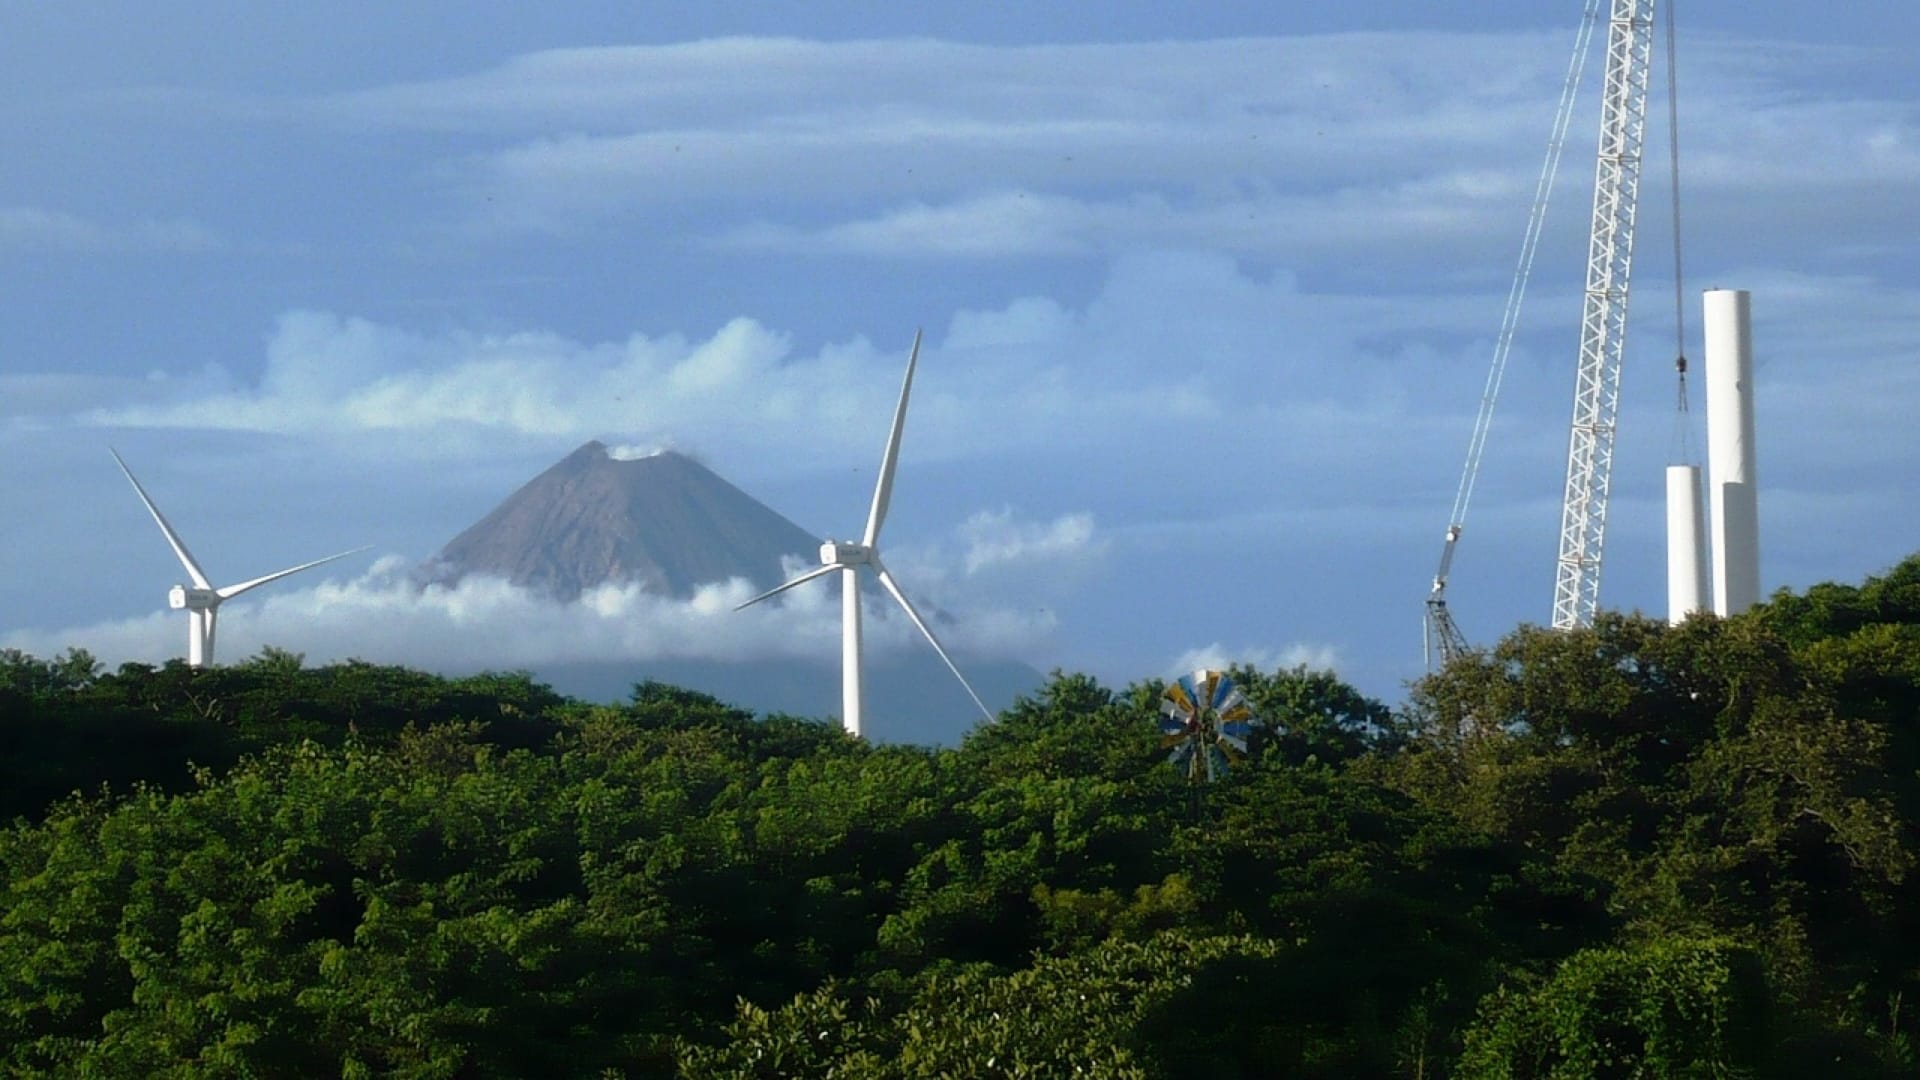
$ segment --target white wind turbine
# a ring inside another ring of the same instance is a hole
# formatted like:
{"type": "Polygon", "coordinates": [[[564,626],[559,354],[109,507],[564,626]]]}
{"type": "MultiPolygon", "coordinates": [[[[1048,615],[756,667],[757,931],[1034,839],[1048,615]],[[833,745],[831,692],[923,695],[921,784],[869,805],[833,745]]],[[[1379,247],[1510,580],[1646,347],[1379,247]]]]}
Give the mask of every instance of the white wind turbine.
{"type": "Polygon", "coordinates": [[[858,542],[828,540],[819,548],[822,565],[739,605],[735,610],[740,610],[806,582],[837,571],[843,574],[843,726],[857,738],[862,732],[861,614],[859,567],[870,566],[882,587],[897,601],[989,721],[994,718],[879,558],[878,538],[888,507],[908,401],[921,339],[920,331],[916,332],[864,533],[858,542]]]}
{"type": "Polygon", "coordinates": [[[187,610],[189,618],[188,664],[195,669],[212,663],[218,606],[224,601],[247,591],[288,576],[369,549],[363,547],[322,558],[237,584],[215,588],[176,532],[114,449],[108,448],[160,528],[191,580],[191,585],[175,585],[168,594],[170,608],[187,610]]]}

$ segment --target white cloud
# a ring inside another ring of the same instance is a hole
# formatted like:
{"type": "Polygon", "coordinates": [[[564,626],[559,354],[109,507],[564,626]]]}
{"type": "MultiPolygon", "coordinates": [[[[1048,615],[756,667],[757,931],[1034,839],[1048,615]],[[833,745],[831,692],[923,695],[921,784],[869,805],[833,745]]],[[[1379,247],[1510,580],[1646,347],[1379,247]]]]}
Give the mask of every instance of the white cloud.
{"type": "Polygon", "coordinates": [[[101,425],[163,426],[311,434],[484,428],[538,436],[582,437],[609,430],[637,430],[665,438],[706,421],[757,409],[841,413],[849,402],[889,396],[883,385],[872,393],[855,386],[824,393],[818,376],[848,366],[841,352],[825,351],[808,365],[785,365],[788,343],[749,319],[735,319],[703,342],[636,335],[621,343],[581,344],[550,333],[475,334],[461,331],[431,336],[322,312],[294,312],[283,317],[268,346],[265,369],[254,387],[206,394],[197,386],[184,398],[157,384],[151,404],[96,411],[88,418],[101,425]]]}
{"type": "Polygon", "coordinates": [[[966,520],[960,530],[967,547],[963,560],[967,575],[972,575],[997,566],[1012,564],[1022,566],[1068,559],[1076,560],[1101,553],[1105,546],[1104,541],[1096,539],[1093,515],[1086,513],[1066,514],[1046,523],[1029,523],[1016,520],[1009,506],[997,511],[981,511],[966,520]]]}
{"type": "Polygon", "coordinates": [[[1103,250],[1116,222],[1131,210],[1153,213],[1150,209],[1111,204],[1103,206],[1060,196],[1015,191],[976,196],[944,205],[908,204],[871,219],[812,228],[762,222],[733,228],[714,239],[718,248],[916,257],[1074,255],[1103,250]]]}
{"type": "Polygon", "coordinates": [[[940,205],[916,201],[864,219],[811,227],[762,222],[734,227],[714,239],[720,248],[912,258],[1039,257],[1109,254],[1154,247],[1193,246],[1250,254],[1283,254],[1294,260],[1374,246],[1383,234],[1431,255],[1438,244],[1462,245],[1506,227],[1519,200],[1520,173],[1509,174],[1457,173],[1380,186],[1363,195],[1350,189],[1300,194],[1275,191],[1176,201],[1158,193],[1141,192],[1121,199],[1081,198],[1026,190],[973,195],[940,205]]]}
{"type": "Polygon", "coordinates": [[[1247,243],[1288,241],[1271,223],[1269,193],[1333,193],[1362,213],[1375,186],[1419,193],[1423,212],[1444,215],[1490,198],[1502,202],[1531,172],[1530,159],[1503,164],[1513,176],[1455,182],[1462,169],[1484,169],[1487,146],[1536,141],[1560,75],[1567,35],[1402,34],[1240,39],[1195,42],[999,47],[924,40],[832,42],[746,38],[673,45],[547,51],[517,58],[490,71],[443,81],[378,88],[330,100],[322,108],[355,125],[463,131],[502,141],[449,164],[482,220],[498,227],[564,230],[660,204],[740,199],[753,206],[845,205],[849,200],[895,200],[891,214],[827,228],[774,220],[720,234],[730,243],[785,246],[817,236],[844,250],[1050,251],[1108,247],[1100,228],[1201,242],[1180,227],[1184,215],[1216,232],[1252,216],[1247,243]]]}
{"type": "Polygon", "coordinates": [[[634,461],[658,456],[669,451],[685,452],[672,439],[666,438],[647,444],[625,444],[611,445],[606,448],[607,457],[616,461],[634,461]]]}
{"type": "Polygon", "coordinates": [[[1339,651],[1332,645],[1295,642],[1277,649],[1253,646],[1229,649],[1217,641],[1208,645],[1183,652],[1170,665],[1170,671],[1180,674],[1202,669],[1223,670],[1239,663],[1261,671],[1291,670],[1302,665],[1310,670],[1336,672],[1342,663],[1339,651]]]}
{"type": "MultiPolygon", "coordinates": [[[[1517,236],[1573,38],[1565,32],[1494,34],[1343,34],[1142,43],[994,46],[928,40],[842,41],[753,38],[535,52],[468,76],[370,89],[317,103],[323,112],[357,126],[465,132],[482,145],[444,166],[481,226],[571,232],[610,218],[644,219],[664,205],[726,207],[737,216],[703,233],[720,247],[876,256],[996,257],[1084,255],[1174,244],[1295,258],[1310,254],[1431,266],[1437,245],[1483,245],[1488,235],[1517,236]]],[[[1803,201],[1816,214],[1861,216],[1861,202],[1906,202],[1920,169],[1915,110],[1905,102],[1806,93],[1843,65],[1886,62],[1867,50],[1784,48],[1703,34],[1689,40],[1686,108],[1689,194],[1697,202],[1751,197],[1754,191],[1855,195],[1803,201]]],[[[1577,202],[1590,171],[1566,169],[1562,195],[1577,202]]],[[[1596,93],[1588,86],[1575,130],[1592,131],[1596,93]]]]}
{"type": "MultiPolygon", "coordinates": [[[[566,604],[494,578],[468,577],[453,586],[416,587],[406,579],[404,560],[389,555],[358,578],[270,592],[256,600],[235,600],[221,608],[216,654],[222,662],[237,661],[270,644],[302,653],[314,664],[354,658],[443,670],[538,667],[557,662],[804,659],[828,661],[838,656],[840,639],[839,590],[806,586],[745,611],[733,610],[755,592],[744,579],[704,585],[685,601],[653,595],[636,586],[601,586],[566,604]]],[[[85,648],[111,667],[127,661],[156,663],[184,654],[186,619],[179,612],[165,612],[58,630],[15,630],[0,637],[0,644],[47,657],[73,645],[85,648]]],[[[942,606],[906,585],[924,614],[939,612],[937,631],[949,649],[962,656],[1008,657],[1030,650],[1052,631],[1051,620],[1007,609],[942,606]]],[[[870,601],[863,636],[869,656],[927,647],[918,632],[890,602],[870,601]]]]}
{"type": "MultiPolygon", "coordinates": [[[[849,453],[868,463],[895,403],[904,351],[877,348],[862,337],[799,354],[788,338],[748,318],[735,318],[704,339],[637,334],[618,342],[582,343],[548,332],[424,334],[323,312],[294,312],[282,318],[268,346],[264,370],[250,386],[228,387],[208,379],[150,381],[145,401],[90,410],[83,419],[100,426],[147,426],[351,437],[366,433],[410,433],[417,454],[445,440],[464,446],[471,431],[490,431],[558,442],[629,431],[647,444],[725,432],[730,453],[825,459],[849,453]]],[[[983,446],[980,416],[994,417],[991,446],[1064,446],[1185,417],[1199,419],[1221,407],[1208,368],[1238,368],[1251,357],[1224,355],[1186,370],[1172,370],[1150,337],[1133,342],[1091,336],[1067,323],[1035,323],[1033,301],[1016,301],[1004,312],[957,315],[965,348],[948,352],[934,339],[924,349],[911,417],[910,456],[943,456],[983,446]],[[1033,357],[1059,347],[1099,362],[1069,366],[1072,355],[1033,357]]],[[[1171,278],[1240,283],[1231,261],[1176,259],[1125,288],[1151,292],[1171,278]]],[[[1142,312],[1114,308],[1125,319],[1142,319],[1142,312]]],[[[1165,308],[1174,294],[1163,291],[1153,306],[1165,308]]]]}
{"type": "Polygon", "coordinates": [[[1424,112],[1443,111],[1460,97],[1499,103],[1537,85],[1557,86],[1571,34],[1350,34],[1135,43],[995,46],[922,39],[833,41],[740,37],[673,44],[550,50],[523,55],[478,74],[339,95],[322,104],[338,118],[367,126],[492,132],[559,129],[597,135],[638,130],[693,131],[763,120],[768,131],[870,141],[873,132],[991,142],[1001,131],[1134,130],[1145,124],[1218,124],[1260,116],[1278,134],[1362,119],[1417,135],[1424,112]],[[765,117],[766,102],[780,103],[779,113],[765,117]]]}

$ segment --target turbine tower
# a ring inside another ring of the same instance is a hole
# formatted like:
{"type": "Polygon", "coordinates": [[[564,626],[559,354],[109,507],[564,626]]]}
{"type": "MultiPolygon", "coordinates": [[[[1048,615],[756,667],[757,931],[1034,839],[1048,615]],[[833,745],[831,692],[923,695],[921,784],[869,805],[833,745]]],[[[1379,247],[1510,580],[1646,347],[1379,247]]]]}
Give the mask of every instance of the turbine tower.
{"type": "Polygon", "coordinates": [[[1713,611],[1722,617],[1742,613],[1761,600],[1753,395],[1753,361],[1749,291],[1714,288],[1704,294],[1711,519],[1713,567],[1713,611]]]}
{"type": "Polygon", "coordinates": [[[835,571],[842,575],[843,643],[843,727],[856,738],[862,734],[861,609],[859,571],[863,566],[871,569],[881,585],[903,609],[989,721],[994,718],[923,619],[879,558],[878,538],[888,509],[909,395],[921,341],[920,331],[916,332],[865,529],[859,542],[828,540],[820,547],[821,566],[798,576],[737,606],[737,611],[835,571]]]}
{"type": "Polygon", "coordinates": [[[176,532],[115,450],[108,448],[164,535],[191,580],[191,585],[175,585],[168,593],[169,606],[175,610],[186,609],[189,622],[188,661],[189,667],[200,668],[212,664],[218,606],[224,601],[255,588],[299,572],[367,550],[363,547],[322,558],[240,583],[216,589],[176,532]]]}

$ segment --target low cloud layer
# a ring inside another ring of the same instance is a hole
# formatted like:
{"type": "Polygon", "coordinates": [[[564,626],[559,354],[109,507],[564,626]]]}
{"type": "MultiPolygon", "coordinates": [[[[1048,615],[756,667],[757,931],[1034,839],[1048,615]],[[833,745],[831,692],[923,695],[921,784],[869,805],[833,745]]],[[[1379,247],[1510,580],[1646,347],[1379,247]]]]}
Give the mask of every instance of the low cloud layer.
{"type": "MultiPolygon", "coordinates": [[[[225,604],[220,613],[215,659],[230,664],[271,645],[304,654],[311,664],[355,658],[451,671],[533,668],[559,663],[692,659],[737,662],[777,659],[831,660],[840,654],[840,592],[827,587],[801,588],[745,611],[733,610],[755,592],[744,579],[702,586],[686,601],[653,595],[636,586],[603,585],[566,604],[495,578],[472,576],[455,585],[421,588],[408,581],[404,560],[388,556],[357,578],[273,591],[225,604]]],[[[2,645],[47,657],[71,647],[82,647],[110,666],[129,661],[155,663],[185,654],[186,616],[178,611],[163,612],[65,629],[11,631],[0,637],[2,645]]],[[[1049,618],[998,607],[953,608],[928,595],[903,571],[900,577],[923,614],[939,613],[935,631],[949,649],[961,655],[1004,658],[1035,647],[1054,630],[1049,618]]],[[[870,656],[927,647],[918,632],[891,602],[871,601],[862,633],[870,656]]]]}

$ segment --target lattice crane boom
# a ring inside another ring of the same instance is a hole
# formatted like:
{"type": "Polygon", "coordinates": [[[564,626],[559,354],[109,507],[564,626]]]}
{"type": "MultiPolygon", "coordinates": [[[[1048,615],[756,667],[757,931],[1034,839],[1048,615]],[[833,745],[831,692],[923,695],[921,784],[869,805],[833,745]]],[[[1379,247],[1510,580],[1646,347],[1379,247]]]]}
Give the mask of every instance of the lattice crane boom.
{"type": "Polygon", "coordinates": [[[1562,630],[1590,625],[1597,610],[1625,333],[1653,30],[1654,0],[1611,0],[1587,273],[1554,598],[1552,626],[1562,630]]]}

